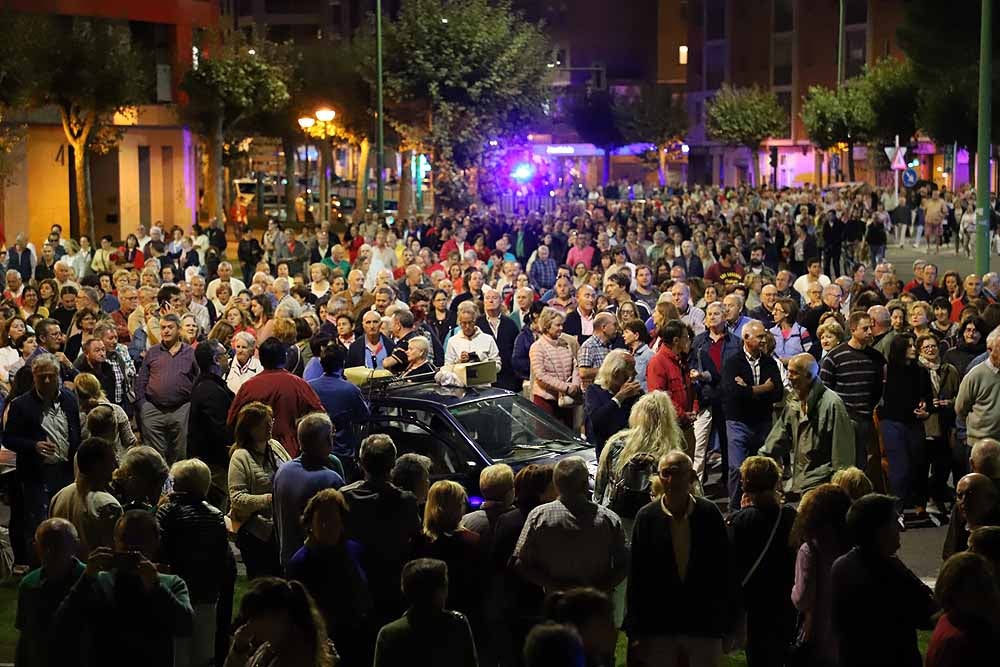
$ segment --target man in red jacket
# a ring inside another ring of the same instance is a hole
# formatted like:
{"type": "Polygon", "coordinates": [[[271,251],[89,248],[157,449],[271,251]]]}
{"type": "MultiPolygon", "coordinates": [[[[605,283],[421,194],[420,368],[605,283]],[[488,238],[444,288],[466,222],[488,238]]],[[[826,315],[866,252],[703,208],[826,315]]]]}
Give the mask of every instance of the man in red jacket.
{"type": "Polygon", "coordinates": [[[679,320],[671,320],[664,325],[660,332],[661,344],[659,349],[649,362],[647,369],[647,387],[649,391],[663,390],[669,393],[677,415],[679,424],[686,436],[689,429],[693,438],[694,395],[692,390],[690,376],[686,368],[686,360],[690,350],[691,340],[688,326],[679,320]]]}
{"type": "Polygon", "coordinates": [[[302,379],[284,369],[287,352],[286,346],[272,336],[261,343],[258,354],[263,370],[241,386],[229,409],[227,420],[231,428],[235,426],[236,419],[242,407],[252,402],[261,402],[273,408],[274,422],[271,436],[280,442],[292,458],[298,457],[299,448],[297,439],[296,422],[298,418],[312,412],[325,412],[324,408],[313,388],[302,379]]]}

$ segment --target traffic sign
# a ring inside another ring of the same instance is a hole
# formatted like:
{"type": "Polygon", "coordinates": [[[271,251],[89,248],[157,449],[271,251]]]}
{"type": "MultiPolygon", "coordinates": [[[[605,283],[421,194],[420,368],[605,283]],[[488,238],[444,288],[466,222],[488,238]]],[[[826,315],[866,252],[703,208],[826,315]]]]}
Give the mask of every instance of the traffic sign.
{"type": "Polygon", "coordinates": [[[894,155],[891,160],[891,169],[902,171],[908,169],[904,158],[907,151],[906,147],[899,147],[899,149],[895,150],[894,155]]]}
{"type": "Polygon", "coordinates": [[[892,163],[897,149],[895,146],[888,146],[884,147],[884,151],[890,164],[892,163]]]}
{"type": "Polygon", "coordinates": [[[918,178],[916,170],[912,168],[906,168],[902,173],[902,181],[904,186],[909,188],[914,186],[917,182],[918,178]]]}

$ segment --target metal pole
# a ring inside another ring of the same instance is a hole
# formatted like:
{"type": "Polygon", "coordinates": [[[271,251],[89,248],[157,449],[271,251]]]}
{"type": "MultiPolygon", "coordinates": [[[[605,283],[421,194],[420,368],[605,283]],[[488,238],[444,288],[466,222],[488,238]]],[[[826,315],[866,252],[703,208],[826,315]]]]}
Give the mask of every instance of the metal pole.
{"type": "MultiPolygon", "coordinates": [[[[895,182],[895,197],[896,205],[899,206],[899,195],[900,175],[900,171],[893,169],[894,176],[895,182]]],[[[898,133],[895,137],[895,146],[897,153],[900,147],[899,137],[898,133]]]]}
{"type": "Polygon", "coordinates": [[[309,147],[308,134],[306,135],[305,150],[305,186],[306,184],[305,199],[306,200],[304,217],[308,217],[308,213],[311,209],[312,205],[311,196],[311,187],[309,169],[309,147]]]}
{"type": "Polygon", "coordinates": [[[976,224],[976,272],[980,275],[989,272],[990,256],[990,205],[989,198],[991,182],[990,159],[991,92],[992,60],[992,0],[982,0],[980,57],[979,68],[978,135],[977,155],[978,163],[976,182],[977,201],[976,224]]]}
{"type": "Polygon", "coordinates": [[[376,43],[377,97],[376,104],[377,136],[377,157],[376,161],[377,173],[377,212],[380,216],[384,211],[384,134],[383,111],[383,70],[382,47],[382,19],[381,0],[376,0],[376,43]]]}
{"type": "Polygon", "coordinates": [[[839,23],[838,38],[837,61],[837,85],[838,89],[842,86],[844,79],[844,52],[845,32],[846,0],[840,0],[839,5],[839,23]]]}

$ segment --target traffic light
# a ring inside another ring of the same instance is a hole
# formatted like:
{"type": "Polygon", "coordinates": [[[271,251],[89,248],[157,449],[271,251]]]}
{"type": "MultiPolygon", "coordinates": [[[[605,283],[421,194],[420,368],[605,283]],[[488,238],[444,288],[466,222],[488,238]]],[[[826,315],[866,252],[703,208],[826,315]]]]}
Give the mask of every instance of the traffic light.
{"type": "Polygon", "coordinates": [[[769,163],[772,170],[777,169],[778,165],[778,157],[779,153],[778,151],[778,147],[772,146],[770,149],[770,156],[769,163]]]}

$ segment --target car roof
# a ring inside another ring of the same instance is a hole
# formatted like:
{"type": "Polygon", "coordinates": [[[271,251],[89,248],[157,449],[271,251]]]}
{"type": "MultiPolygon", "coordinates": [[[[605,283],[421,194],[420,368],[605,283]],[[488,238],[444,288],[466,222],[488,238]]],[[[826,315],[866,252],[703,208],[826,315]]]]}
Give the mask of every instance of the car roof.
{"type": "Polygon", "coordinates": [[[390,403],[399,400],[431,402],[449,408],[462,404],[490,398],[515,395],[510,391],[489,386],[473,387],[450,387],[442,386],[432,382],[399,385],[390,388],[381,396],[373,399],[374,402],[390,403]]]}

